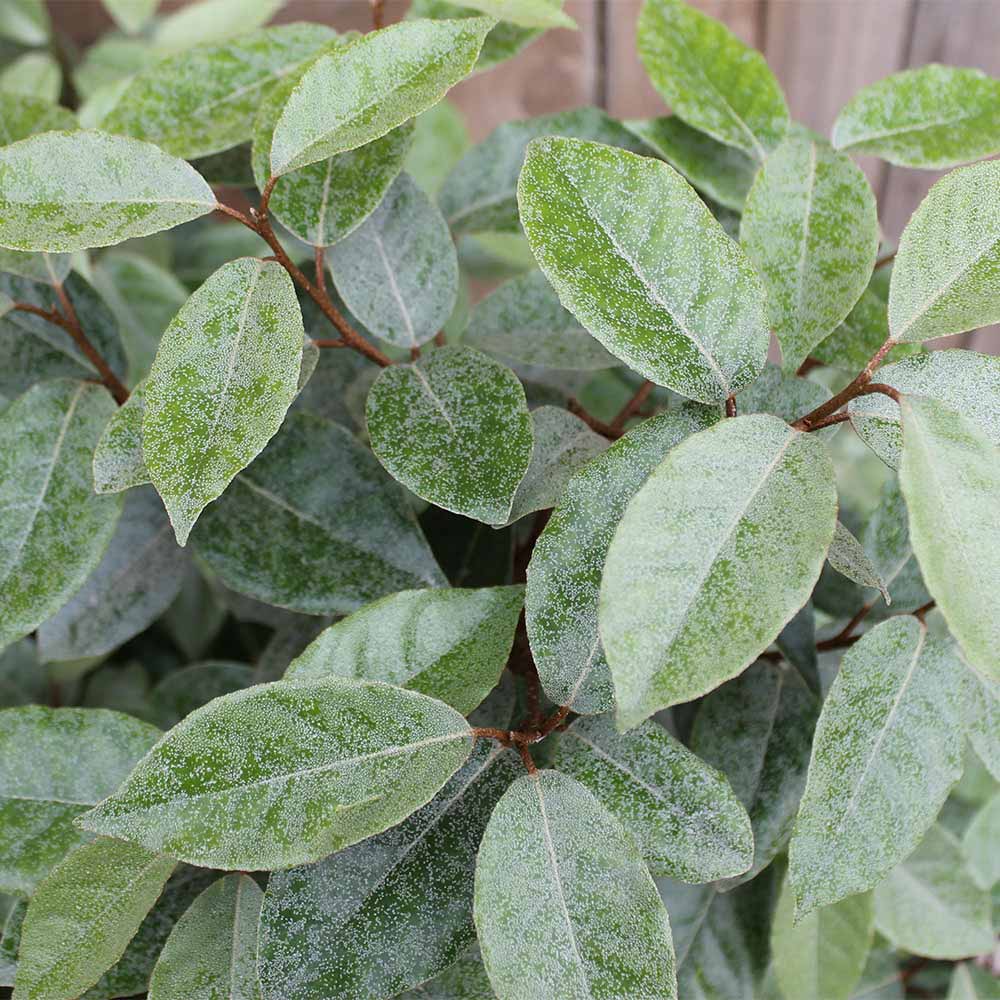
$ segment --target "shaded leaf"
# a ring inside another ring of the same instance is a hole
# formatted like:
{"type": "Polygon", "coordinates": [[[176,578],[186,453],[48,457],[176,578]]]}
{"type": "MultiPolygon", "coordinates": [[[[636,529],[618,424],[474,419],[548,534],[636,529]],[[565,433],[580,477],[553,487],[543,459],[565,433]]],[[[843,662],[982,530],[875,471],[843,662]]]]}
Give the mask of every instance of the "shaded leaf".
{"type": "Polygon", "coordinates": [[[877,589],[881,592],[886,604],[891,604],[891,598],[886,584],[882,579],[861,544],[838,519],[834,536],[827,554],[827,560],[837,572],[860,585],[877,589]]]}
{"type": "Polygon", "coordinates": [[[286,0],[197,0],[173,12],[156,23],[152,36],[153,45],[157,54],[169,55],[187,49],[196,44],[217,43],[258,28],[269,20],[283,5],[286,0]]]}
{"type": "MultiPolygon", "coordinates": [[[[759,377],[739,395],[737,406],[740,414],[763,413],[771,414],[791,423],[830,399],[832,395],[826,387],[810,379],[784,374],[780,366],[768,362],[759,377]]],[[[812,432],[822,439],[826,439],[836,433],[837,427],[812,432]]]]}
{"type": "Polygon", "coordinates": [[[140,31],[150,19],[158,6],[160,0],[103,0],[103,4],[118,26],[127,33],[134,34],[140,31]]]}
{"type": "Polygon", "coordinates": [[[1000,878],[1000,856],[995,848],[1000,841],[1000,794],[996,794],[978,811],[963,835],[962,842],[962,850],[968,860],[967,867],[974,882],[980,889],[991,889],[1000,878]]]}
{"type": "Polygon", "coordinates": [[[52,54],[45,52],[35,51],[25,53],[13,60],[0,71],[0,91],[16,95],[40,98],[53,104],[57,103],[62,86],[62,72],[59,64],[52,54]]]}
{"type": "Polygon", "coordinates": [[[577,28],[576,21],[562,10],[564,0],[465,0],[467,6],[497,19],[525,27],[542,28],[577,28]]]}
{"type": "Polygon", "coordinates": [[[448,174],[468,148],[471,142],[464,117],[454,104],[445,98],[424,112],[414,120],[413,142],[406,156],[404,168],[423,190],[433,197],[437,193],[448,174]]]}
{"type": "Polygon", "coordinates": [[[42,45],[48,41],[51,29],[49,17],[43,0],[9,0],[0,10],[0,36],[25,45],[42,45]]]}
{"type": "Polygon", "coordinates": [[[988,970],[982,969],[971,963],[962,963],[955,966],[952,976],[947,1000],[996,1000],[998,994],[996,977],[988,970]]]}
{"type": "Polygon", "coordinates": [[[20,943],[21,929],[27,906],[26,902],[11,896],[0,897],[0,986],[13,987],[15,978],[18,951],[20,943]]]}
{"type": "Polygon", "coordinates": [[[169,728],[180,722],[198,708],[223,695],[246,688],[260,681],[253,668],[247,664],[230,661],[210,660],[172,671],[155,686],[149,696],[149,704],[162,728],[169,728]]]}
{"type": "Polygon", "coordinates": [[[76,118],[71,111],[39,97],[16,93],[0,88],[0,145],[7,145],[38,133],[54,130],[71,130],[76,128],[76,118]]]}
{"type": "Polygon", "coordinates": [[[125,403],[113,413],[96,444],[93,457],[93,478],[95,491],[99,494],[118,492],[149,483],[150,479],[143,453],[142,422],[144,414],[146,383],[144,379],[133,389],[125,403]]]}
{"type": "Polygon", "coordinates": [[[1000,685],[976,674],[971,672],[969,706],[968,735],[971,743],[995,780],[1000,781],[1000,740],[997,736],[1000,731],[1000,685]]]}
{"type": "Polygon", "coordinates": [[[477,945],[438,976],[405,993],[399,994],[400,1000],[493,1000],[494,995],[477,945]]]}
{"type": "Polygon", "coordinates": [[[0,271],[29,279],[34,282],[53,284],[64,282],[70,273],[72,264],[71,254],[32,253],[0,248],[0,271]]]}

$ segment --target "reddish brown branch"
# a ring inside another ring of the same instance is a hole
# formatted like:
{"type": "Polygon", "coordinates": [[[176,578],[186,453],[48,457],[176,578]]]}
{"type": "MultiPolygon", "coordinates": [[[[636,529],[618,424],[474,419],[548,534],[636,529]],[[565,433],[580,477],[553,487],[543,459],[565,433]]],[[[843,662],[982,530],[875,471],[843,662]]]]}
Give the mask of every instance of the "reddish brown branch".
{"type": "Polygon", "coordinates": [[[822,367],[824,363],[813,357],[807,357],[805,361],[800,365],[796,372],[797,376],[804,376],[810,371],[818,367],[822,367]]]}
{"type": "Polygon", "coordinates": [[[645,380],[633,396],[615,417],[608,426],[610,431],[617,436],[621,435],[628,420],[639,412],[654,387],[651,381],[645,380]]]}
{"type": "Polygon", "coordinates": [[[537,774],[537,769],[527,744],[522,742],[517,742],[516,747],[527,771],[531,775],[537,774]]]}
{"type": "Polygon", "coordinates": [[[737,416],[737,407],[736,400],[734,395],[729,395],[726,400],[725,405],[726,418],[733,418],[737,416]]]}
{"type": "Polygon", "coordinates": [[[371,0],[372,12],[372,21],[374,30],[379,30],[384,27],[384,0],[371,0]]]}
{"type": "Polygon", "coordinates": [[[858,637],[854,635],[855,628],[864,620],[874,607],[876,602],[872,600],[861,607],[858,611],[848,622],[841,631],[829,639],[818,642],[816,647],[818,651],[824,651],[839,648],[853,643],[858,637]]]}
{"type": "Polygon", "coordinates": [[[567,403],[567,409],[585,423],[593,430],[602,435],[610,438],[615,439],[621,436],[621,432],[614,429],[611,425],[599,420],[591,415],[576,399],[571,397],[567,403]]]}
{"type": "Polygon", "coordinates": [[[849,415],[846,411],[842,411],[819,420],[814,423],[809,427],[809,431],[814,431],[849,420],[849,415]]]}
{"type": "Polygon", "coordinates": [[[913,614],[921,623],[925,623],[926,614],[936,606],[935,600],[931,600],[914,611],[913,614]]]}
{"type": "Polygon", "coordinates": [[[874,266],[874,270],[877,270],[890,264],[896,258],[896,251],[893,252],[878,260],[874,266]]]}
{"type": "Polygon", "coordinates": [[[445,335],[444,330],[439,330],[437,334],[435,335],[434,340],[435,346],[442,347],[446,346],[446,339],[445,335]]]}
{"type": "Polygon", "coordinates": [[[324,295],[328,294],[326,289],[325,276],[325,260],[324,247],[318,245],[314,250],[315,273],[315,282],[317,287],[324,295]]]}

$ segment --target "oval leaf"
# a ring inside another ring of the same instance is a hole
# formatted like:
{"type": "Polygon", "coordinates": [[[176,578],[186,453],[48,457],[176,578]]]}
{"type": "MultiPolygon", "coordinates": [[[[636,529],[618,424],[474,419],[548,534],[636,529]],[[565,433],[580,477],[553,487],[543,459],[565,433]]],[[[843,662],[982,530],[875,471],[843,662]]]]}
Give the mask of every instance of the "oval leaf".
{"type": "Polygon", "coordinates": [[[98,439],[93,456],[93,476],[95,493],[101,494],[118,492],[146,484],[150,481],[143,454],[142,423],[145,406],[145,379],[133,389],[125,403],[114,412],[98,439]]]}
{"type": "Polygon", "coordinates": [[[0,146],[10,144],[35,134],[55,130],[74,130],[77,126],[76,119],[71,111],[39,98],[0,90],[0,146]]]}
{"type": "Polygon", "coordinates": [[[656,710],[703,695],[746,668],[769,645],[807,599],[818,577],[835,529],[837,503],[832,464],[823,444],[768,415],[752,415],[729,419],[688,439],[666,457],[628,506],[609,549],[601,587],[600,630],[614,680],[620,726],[631,727],[656,710]]]}
{"type": "Polygon", "coordinates": [[[606,146],[565,138],[542,138],[529,145],[518,187],[522,224],[535,255],[563,303],[610,352],[650,380],[701,402],[719,402],[750,384],[763,368],[768,336],[764,294],[758,278],[740,249],[729,239],[687,182],[667,164],[606,146]]]}
{"type": "Polygon", "coordinates": [[[863,586],[878,589],[887,604],[892,604],[886,583],[882,580],[861,544],[842,523],[838,520],[833,540],[827,554],[827,560],[836,571],[845,577],[863,586]]]}

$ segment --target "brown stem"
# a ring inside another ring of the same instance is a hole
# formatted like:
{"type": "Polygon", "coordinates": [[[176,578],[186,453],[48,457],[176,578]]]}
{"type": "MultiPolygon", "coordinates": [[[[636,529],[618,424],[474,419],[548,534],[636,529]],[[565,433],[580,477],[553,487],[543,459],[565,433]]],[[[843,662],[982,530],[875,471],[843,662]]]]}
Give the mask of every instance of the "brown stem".
{"type": "Polygon", "coordinates": [[[925,623],[926,614],[936,606],[935,600],[931,600],[920,607],[913,612],[913,614],[921,623],[925,623]]]}
{"type": "Polygon", "coordinates": [[[621,432],[614,429],[611,425],[599,420],[586,411],[580,402],[571,396],[567,403],[568,410],[588,425],[591,429],[604,436],[612,439],[616,439],[621,436],[621,432]]]}
{"type": "Polygon", "coordinates": [[[734,395],[729,395],[726,400],[725,405],[726,418],[733,418],[737,416],[737,407],[736,400],[734,395]]]}
{"type": "Polygon", "coordinates": [[[221,202],[217,202],[215,210],[228,216],[233,218],[252,230],[257,231],[257,226],[247,215],[234,208],[221,202]]]}
{"type": "Polygon", "coordinates": [[[372,22],[374,30],[380,30],[384,25],[384,0],[371,0],[372,12],[372,22]]]}
{"type": "Polygon", "coordinates": [[[633,396],[625,405],[608,426],[610,431],[616,435],[620,436],[627,421],[641,409],[655,385],[649,380],[645,380],[633,396]]]}
{"type": "Polygon", "coordinates": [[[529,775],[536,775],[538,771],[527,744],[517,741],[516,746],[526,769],[529,775]]]}
{"type": "Polygon", "coordinates": [[[813,357],[807,357],[805,361],[800,365],[796,372],[797,376],[803,376],[815,368],[824,366],[824,363],[813,357]]]}
{"type": "Polygon", "coordinates": [[[326,289],[325,276],[325,264],[324,247],[316,246],[314,253],[316,286],[324,295],[328,294],[326,289]]]}
{"type": "Polygon", "coordinates": [[[442,347],[446,346],[446,339],[445,335],[444,330],[439,330],[437,334],[435,335],[434,340],[435,346],[442,347]]]}
{"type": "Polygon", "coordinates": [[[346,348],[350,346],[344,341],[340,339],[330,338],[313,339],[313,343],[317,348],[325,349],[346,348]]]}
{"type": "Polygon", "coordinates": [[[817,643],[817,650],[822,651],[838,648],[842,646],[851,644],[856,638],[853,634],[858,625],[864,620],[874,607],[876,602],[872,600],[862,606],[837,635],[817,643]]]}
{"type": "Polygon", "coordinates": [[[863,393],[870,382],[876,369],[886,355],[895,346],[895,342],[890,336],[855,379],[828,401],[794,422],[791,427],[801,431],[811,430],[814,424],[839,410],[852,399],[863,393]]]}
{"type": "Polygon", "coordinates": [[[819,420],[809,426],[808,431],[814,431],[849,420],[851,416],[845,411],[843,411],[819,420]]]}
{"type": "Polygon", "coordinates": [[[891,263],[896,258],[896,251],[893,252],[878,260],[874,266],[874,270],[877,270],[891,263]]]}

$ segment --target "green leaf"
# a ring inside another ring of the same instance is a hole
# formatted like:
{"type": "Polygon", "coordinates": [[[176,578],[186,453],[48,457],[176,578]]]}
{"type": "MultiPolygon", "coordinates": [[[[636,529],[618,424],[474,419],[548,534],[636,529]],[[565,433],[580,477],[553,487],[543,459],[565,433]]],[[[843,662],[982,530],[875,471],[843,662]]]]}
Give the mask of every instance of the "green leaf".
{"type": "Polygon", "coordinates": [[[494,806],[521,769],[517,755],[487,742],[478,744],[470,759],[427,805],[397,827],[315,864],[271,876],[261,920],[260,970],[267,996],[293,996],[300,1000],[344,1000],[388,998],[435,975],[459,958],[476,939],[472,920],[473,878],[480,841],[494,806]]]}
{"type": "Polygon", "coordinates": [[[626,126],[687,179],[694,187],[717,203],[738,212],[742,210],[759,164],[737,148],[719,143],[707,135],[686,124],[680,117],[674,115],[639,121],[626,122],[626,126]]]}
{"type": "MultiPolygon", "coordinates": [[[[875,378],[907,395],[928,396],[959,412],[995,445],[1000,445],[1000,358],[963,349],[951,349],[921,353],[878,369],[875,378]]],[[[859,437],[890,467],[899,468],[902,449],[903,435],[899,405],[880,392],[852,399],[848,408],[853,426],[859,437]]]]}
{"type": "Polygon", "coordinates": [[[493,1000],[494,995],[477,946],[474,948],[438,976],[405,993],[399,994],[400,1000],[493,1000]]]}
{"type": "Polygon", "coordinates": [[[819,711],[818,701],[796,670],[761,660],[741,675],[710,694],[702,702],[695,719],[690,740],[691,749],[708,764],[723,772],[749,815],[753,832],[754,858],[751,867],[730,885],[750,880],[770,864],[787,843],[806,781],[812,734],[819,711]]]}
{"type": "Polygon", "coordinates": [[[1000,793],[993,796],[977,813],[963,835],[962,842],[962,850],[968,861],[967,867],[974,882],[980,889],[991,889],[1000,878],[1000,855],[995,848],[1000,841],[1000,793]]]}
{"type": "Polygon", "coordinates": [[[1000,665],[996,653],[1000,645],[1000,549],[988,541],[996,536],[992,511],[1000,486],[1000,451],[975,424],[937,400],[920,396],[902,398],[903,438],[900,485],[908,507],[911,542],[928,588],[972,667],[986,677],[1000,680],[1000,665]]]}
{"type": "Polygon", "coordinates": [[[0,91],[13,94],[39,98],[53,103],[57,103],[62,86],[62,72],[56,59],[49,52],[27,52],[6,65],[0,72],[0,91]]]}
{"type": "Polygon", "coordinates": [[[823,444],[771,416],[753,415],[726,420],[689,438],[668,455],[629,504],[608,551],[601,588],[600,631],[614,680],[620,727],[629,728],[657,710],[704,694],[743,671],[772,641],[807,599],[820,573],[835,527],[837,506],[832,464],[823,444]]]}
{"type": "Polygon", "coordinates": [[[834,536],[827,554],[827,560],[838,573],[862,586],[878,589],[881,593],[886,604],[891,604],[891,598],[885,583],[860,543],[850,531],[838,520],[834,536]]]}
{"type": "Polygon", "coordinates": [[[996,738],[1000,730],[1000,685],[971,672],[968,727],[969,740],[995,780],[1000,781],[1000,739],[996,738]]]}
{"type": "Polygon", "coordinates": [[[653,875],[665,875],[688,882],[707,882],[744,872],[753,859],[753,841],[748,816],[723,775],[706,765],[657,723],[649,721],[627,735],[618,735],[610,717],[576,719],[560,736],[552,766],[581,782],[633,835],[653,875]]]}
{"type": "Polygon", "coordinates": [[[114,409],[114,402],[102,386],[60,379],[41,383],[0,411],[0,512],[0,649],[31,631],[65,604],[98,564],[113,533],[122,503],[119,498],[94,496],[91,486],[91,458],[98,436],[114,409]]]}
{"type": "Polygon", "coordinates": [[[393,345],[412,349],[431,340],[447,321],[455,306],[458,292],[458,261],[448,228],[436,206],[407,174],[399,175],[375,210],[355,231],[331,248],[327,257],[337,290],[350,310],[373,335],[393,345]]]}
{"type": "Polygon", "coordinates": [[[517,193],[518,179],[528,145],[533,139],[548,135],[568,136],[625,148],[637,153],[648,152],[648,147],[623,125],[596,107],[585,107],[569,111],[504,123],[494,130],[486,140],[473,147],[459,162],[447,178],[439,196],[439,203],[453,233],[504,232],[520,233],[517,193]]]}
{"type": "Polygon", "coordinates": [[[523,601],[523,586],[508,586],[465,590],[457,589],[403,591],[369,605],[323,631],[289,666],[286,677],[293,679],[319,679],[332,676],[382,681],[411,689],[446,702],[463,715],[469,715],[496,685],[510,653],[523,601]]]}
{"type": "Polygon", "coordinates": [[[872,892],[858,894],[822,908],[795,922],[793,918],[794,900],[790,885],[786,884],[779,899],[771,932],[771,944],[775,977],[787,1000],[848,1000],[863,971],[872,941],[874,916],[872,892]]]}
{"type": "Polygon", "coordinates": [[[54,130],[72,130],[77,127],[76,118],[71,111],[37,97],[0,90],[0,145],[5,146],[38,133],[54,130]]]}
{"type": "Polygon", "coordinates": [[[12,896],[0,897],[0,986],[13,987],[15,976],[22,924],[27,907],[27,903],[12,896]]]}
{"type": "Polygon", "coordinates": [[[493,21],[489,18],[467,18],[447,21],[407,21],[370,34],[316,60],[293,91],[274,130],[271,148],[271,173],[278,176],[373,141],[436,103],[452,86],[469,73],[493,21]]]}
{"type": "Polygon", "coordinates": [[[989,161],[952,171],[934,185],[909,220],[901,236],[891,278],[889,302],[889,327],[894,341],[916,342],[982,327],[1000,320],[1000,305],[994,291],[994,276],[1000,264],[1000,200],[996,195],[1000,174],[1000,162],[989,161]]]}
{"type": "Polygon", "coordinates": [[[614,695],[610,671],[598,633],[598,597],[605,558],[615,530],[626,506],[667,452],[687,436],[712,425],[720,418],[716,411],[688,403],[677,410],[644,421],[573,476],[535,546],[528,566],[525,610],[527,631],[541,683],[547,695],[557,704],[567,705],[580,714],[598,714],[614,708],[614,695]]]}
{"type": "Polygon", "coordinates": [[[345,429],[310,413],[290,414],[280,432],[256,462],[238,476],[226,494],[205,513],[193,539],[195,549],[227,586],[264,602],[311,614],[348,613],[375,599],[407,588],[448,585],[419,528],[405,493],[389,479],[370,452],[345,429]]]}
{"type": "Polygon", "coordinates": [[[311,682],[282,682],[254,687],[215,699],[180,723],[143,759],[118,791],[78,821],[88,831],[124,837],[201,866],[234,869],[275,869],[314,861],[396,824],[430,799],[467,758],[473,741],[467,723],[452,708],[425,696],[379,683],[329,678],[311,682]]]}
{"type": "Polygon", "coordinates": [[[38,628],[39,655],[42,662],[80,659],[109,653],[144,630],[165,612],[179,592],[187,565],[186,554],[176,544],[161,503],[152,488],[145,488],[129,494],[125,499],[121,517],[102,560],[69,602],[38,628]]]}
{"type": "Polygon", "coordinates": [[[20,1000],[61,1000],[79,995],[97,982],[103,973],[118,960],[152,907],[176,864],[174,860],[117,840],[103,838],[77,848],[60,863],[34,893],[24,921],[14,995],[20,1000]]]}
{"type": "Polygon", "coordinates": [[[761,161],[782,140],[788,123],[788,111],[781,89],[762,55],[746,46],[724,25],[679,0],[646,0],[638,22],[638,52],[650,79],[664,100],[688,125],[761,161]]]}
{"type": "Polygon", "coordinates": [[[28,896],[58,861],[84,838],[72,825],[73,818],[111,793],[136,762],[153,745],[160,734],[155,728],[128,716],[103,709],[69,708],[55,709],[39,706],[27,706],[0,711],[0,891],[28,896]]]}
{"type": "Polygon", "coordinates": [[[881,938],[877,938],[874,942],[876,946],[870,951],[865,968],[852,996],[852,1000],[904,1000],[903,985],[901,981],[901,972],[895,951],[884,944],[881,938]]]}
{"type": "Polygon", "coordinates": [[[304,331],[294,288],[287,272],[277,263],[244,258],[223,266],[196,291],[166,329],[145,387],[142,427],[144,460],[151,479],[163,499],[180,544],[185,545],[191,529],[204,507],[220,496],[238,472],[248,465],[277,431],[295,394],[301,362],[304,331]]]}
{"type": "Polygon", "coordinates": [[[153,971],[149,986],[150,1000],[217,1000],[223,996],[243,1000],[260,1000],[262,994],[256,970],[257,930],[263,894],[253,879],[244,874],[233,874],[220,879],[203,892],[174,926],[153,971]]]}
{"type": "Polygon", "coordinates": [[[445,509],[492,524],[503,524],[509,517],[517,488],[529,466],[532,452],[532,424],[521,384],[511,370],[473,349],[449,346],[432,352],[412,363],[384,368],[368,394],[366,413],[372,451],[391,475],[419,496],[445,509]]]}
{"type": "Polygon", "coordinates": [[[337,34],[323,25],[300,23],[262,29],[222,43],[201,45],[157,63],[135,77],[101,125],[104,130],[146,140],[179,157],[192,160],[225,150],[249,140],[257,109],[268,89],[284,76],[293,73],[337,34]]]}
{"type": "Polygon", "coordinates": [[[404,167],[422,189],[432,196],[436,195],[448,174],[467,150],[471,143],[464,117],[454,104],[445,98],[424,112],[414,120],[413,142],[407,154],[404,167]]]}
{"type": "Polygon", "coordinates": [[[0,9],[0,36],[23,45],[44,45],[49,39],[51,27],[44,0],[8,0],[0,9]]]}
{"type": "MultiPolygon", "coordinates": [[[[831,399],[831,394],[826,387],[810,379],[784,374],[780,366],[769,362],[765,366],[760,376],[745,390],[740,394],[737,405],[740,414],[765,413],[774,415],[789,423],[831,399]]],[[[836,433],[837,427],[813,432],[822,439],[826,439],[836,433]]]]}
{"type": "Polygon", "coordinates": [[[965,867],[959,842],[939,824],[932,826],[918,848],[875,889],[875,922],[877,930],[901,949],[930,958],[955,959],[989,952],[994,946],[990,894],[976,887],[965,867]]]}
{"type": "Polygon", "coordinates": [[[932,64],[896,73],[860,90],[841,111],[833,127],[833,144],[857,154],[873,154],[897,165],[929,169],[953,167],[1000,151],[1000,82],[977,69],[932,64]]]}
{"type": "Polygon", "coordinates": [[[145,464],[142,445],[142,429],[146,383],[144,379],[132,391],[125,403],[114,412],[98,439],[93,456],[93,471],[94,489],[98,494],[115,493],[148,483],[150,479],[145,464]]]}
{"type": "Polygon", "coordinates": [[[32,253],[0,248],[0,272],[26,278],[32,281],[54,285],[64,282],[70,273],[72,265],[71,254],[32,253]]]}
{"type": "Polygon", "coordinates": [[[563,137],[536,139],[528,149],[518,188],[522,222],[532,249],[564,304],[609,351],[648,379],[702,402],[719,402],[749,385],[763,368],[768,336],[764,292],[747,258],[724,232],[686,181],[666,164],[610,147],[563,137]]]}
{"type": "Polygon", "coordinates": [[[972,963],[967,962],[956,965],[952,974],[947,1000],[997,1000],[997,978],[989,970],[980,968],[972,963]]]}
{"type": "Polygon", "coordinates": [[[594,371],[618,366],[619,362],[604,349],[561,305],[555,292],[541,271],[534,270],[504,283],[475,307],[463,342],[505,360],[569,371],[594,371]]]}
{"type": "Polygon", "coordinates": [[[228,661],[210,660],[171,671],[155,687],[149,695],[149,704],[161,726],[169,728],[177,724],[197,709],[220,696],[249,687],[261,681],[254,669],[247,664],[228,661]]]}
{"type": "Polygon", "coordinates": [[[0,655],[0,705],[7,707],[32,704],[43,704],[49,693],[48,679],[39,668],[34,639],[22,639],[6,648],[0,655]]]}
{"type": "Polygon", "coordinates": [[[563,0],[464,0],[465,5],[499,20],[530,28],[577,28],[576,21],[562,10],[563,0]]]}
{"type": "Polygon", "coordinates": [[[480,847],[475,878],[475,919],[483,958],[493,988],[500,1000],[611,1000],[625,996],[675,999],[677,994],[674,955],[667,913],[632,838],[581,784],[558,772],[545,770],[521,778],[512,784],[494,810],[480,847]]]}
{"type": "MultiPolygon", "coordinates": [[[[412,143],[413,125],[407,122],[371,142],[313,163],[279,179],[272,192],[268,207],[284,226],[305,242],[317,246],[329,246],[351,233],[374,211],[401,170],[412,143]],[[337,192],[331,199],[329,191],[337,192]]],[[[270,156],[275,126],[290,95],[312,63],[287,75],[270,89],[260,104],[253,130],[252,168],[257,186],[263,191],[270,174],[270,156]]],[[[328,46],[333,52],[343,47],[343,40],[328,46]]]]}
{"type": "Polygon", "coordinates": [[[158,21],[152,34],[152,39],[156,53],[166,55],[185,50],[196,44],[217,43],[261,27],[284,5],[285,0],[200,0],[186,5],[158,21]]]}
{"type": "Polygon", "coordinates": [[[790,848],[790,875],[800,916],[874,886],[917,846],[962,772],[965,689],[961,662],[952,641],[928,635],[926,627],[910,616],[898,616],[871,629],[847,652],[824,704],[816,730],[807,783],[790,848]]]}
{"type": "Polygon", "coordinates": [[[103,0],[104,6],[115,22],[125,33],[135,34],[142,30],[154,13],[160,0],[103,0]]]}
{"type": "Polygon", "coordinates": [[[793,373],[816,346],[844,320],[867,287],[876,260],[879,232],[875,198],[862,170],[847,156],[801,132],[795,132],[766,159],[751,188],[743,212],[739,237],[767,290],[771,323],[781,346],[784,371],[793,373]]]}
{"type": "Polygon", "coordinates": [[[185,162],[167,154],[149,143],[97,131],[47,132],[0,149],[0,245],[19,250],[67,251],[107,246],[168,229],[211,212],[217,203],[207,183],[185,162]]]}

